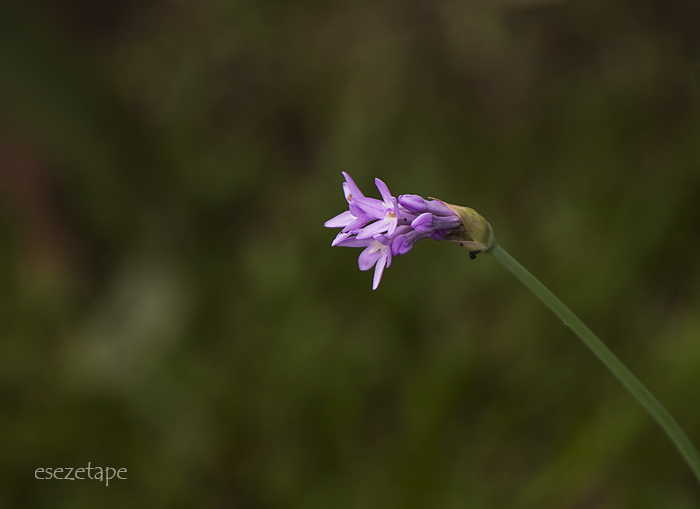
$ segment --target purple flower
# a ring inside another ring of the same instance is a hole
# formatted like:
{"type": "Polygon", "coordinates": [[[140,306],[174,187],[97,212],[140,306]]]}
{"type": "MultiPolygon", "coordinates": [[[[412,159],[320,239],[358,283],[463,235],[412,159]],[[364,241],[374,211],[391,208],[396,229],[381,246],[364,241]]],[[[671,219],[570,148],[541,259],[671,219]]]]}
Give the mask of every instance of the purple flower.
{"type": "Polygon", "coordinates": [[[450,207],[438,200],[427,200],[417,195],[403,195],[395,198],[382,180],[376,178],[375,182],[383,200],[365,197],[349,175],[343,171],[344,178],[343,189],[349,208],[323,224],[327,227],[343,228],[332,242],[333,246],[365,248],[358,258],[359,269],[365,271],[374,266],[373,290],[377,288],[385,268],[391,266],[392,257],[409,253],[416,242],[426,238],[437,240],[444,240],[462,226],[462,220],[450,207]]]}
{"type": "Polygon", "coordinates": [[[360,198],[356,200],[357,206],[377,221],[361,229],[357,234],[358,239],[370,238],[382,233],[389,235],[393,234],[398,225],[399,209],[397,199],[392,196],[388,188],[384,182],[376,178],[375,183],[381,194],[383,201],[370,198],[360,198]]]}
{"type": "Polygon", "coordinates": [[[373,219],[373,217],[367,214],[356,205],[356,200],[365,198],[352,178],[345,172],[341,172],[347,181],[343,183],[343,191],[349,206],[349,210],[343,212],[324,223],[325,227],[341,227],[343,228],[333,241],[332,246],[338,245],[341,242],[351,236],[356,229],[360,228],[373,219]]]}

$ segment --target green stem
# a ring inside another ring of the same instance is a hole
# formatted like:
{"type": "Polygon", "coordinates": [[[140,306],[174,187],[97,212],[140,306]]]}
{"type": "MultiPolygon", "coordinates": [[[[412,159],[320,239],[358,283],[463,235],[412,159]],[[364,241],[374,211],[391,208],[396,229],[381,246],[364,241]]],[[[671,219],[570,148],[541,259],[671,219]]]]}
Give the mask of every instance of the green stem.
{"type": "Polygon", "coordinates": [[[574,313],[537,279],[496,243],[487,251],[529,289],[563,321],[593,352],[623,384],[660,425],[677,447],[700,482],[700,456],[690,440],[668,412],[633,374],[574,313]]]}

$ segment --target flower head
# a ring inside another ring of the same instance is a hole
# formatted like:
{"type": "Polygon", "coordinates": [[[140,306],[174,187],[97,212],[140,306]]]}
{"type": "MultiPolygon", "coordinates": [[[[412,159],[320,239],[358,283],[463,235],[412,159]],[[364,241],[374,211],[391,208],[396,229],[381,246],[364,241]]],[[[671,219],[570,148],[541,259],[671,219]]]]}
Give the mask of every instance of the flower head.
{"type": "Polygon", "coordinates": [[[402,195],[397,198],[392,196],[386,184],[376,177],[375,182],[381,196],[381,200],[364,196],[350,176],[343,171],[344,178],[343,189],[348,205],[348,209],[324,223],[325,227],[342,228],[331,244],[335,246],[364,248],[358,259],[359,268],[364,271],[374,267],[373,289],[377,289],[385,268],[390,266],[393,257],[410,252],[417,241],[428,238],[457,242],[468,249],[473,253],[490,248],[475,238],[473,231],[487,229],[476,217],[480,218],[491,231],[488,223],[471,209],[450,205],[436,199],[427,200],[417,195],[402,195]]]}

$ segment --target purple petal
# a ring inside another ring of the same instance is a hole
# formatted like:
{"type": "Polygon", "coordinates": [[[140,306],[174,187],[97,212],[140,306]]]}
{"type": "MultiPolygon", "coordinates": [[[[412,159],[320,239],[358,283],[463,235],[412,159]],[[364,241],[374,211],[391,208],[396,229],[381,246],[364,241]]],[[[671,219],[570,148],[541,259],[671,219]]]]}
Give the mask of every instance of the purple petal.
{"type": "Polygon", "coordinates": [[[362,251],[358,258],[358,265],[361,271],[365,271],[370,269],[377,261],[381,255],[381,250],[378,244],[372,244],[368,245],[366,249],[362,251]]]}
{"type": "Polygon", "coordinates": [[[394,237],[394,241],[391,245],[392,255],[396,256],[405,254],[411,251],[414,244],[420,240],[428,237],[429,235],[406,227],[401,227],[401,233],[394,237]]]}
{"type": "Polygon", "coordinates": [[[385,220],[388,226],[386,234],[390,236],[394,233],[396,229],[398,224],[397,219],[396,217],[392,217],[392,218],[385,220]]]}
{"type": "Polygon", "coordinates": [[[344,190],[346,197],[350,201],[349,195],[352,199],[360,197],[364,197],[363,193],[361,192],[359,188],[349,174],[343,171],[342,173],[346,181],[347,187],[344,183],[344,190]]]}
{"type": "Polygon", "coordinates": [[[379,200],[373,198],[361,197],[353,200],[353,204],[363,213],[371,216],[376,219],[381,219],[385,217],[386,213],[386,205],[379,200]]]}
{"type": "Polygon", "coordinates": [[[411,223],[411,227],[419,231],[425,233],[430,233],[433,229],[433,214],[427,212],[420,215],[411,223]]]}
{"type": "Polygon", "coordinates": [[[386,184],[379,178],[375,178],[375,183],[383,199],[384,203],[391,204],[393,198],[386,184]]]}
{"type": "Polygon", "coordinates": [[[363,228],[358,232],[357,237],[359,239],[363,239],[373,237],[378,234],[386,232],[391,226],[388,221],[384,220],[379,220],[363,228]]]}
{"type": "Polygon", "coordinates": [[[453,229],[458,227],[462,222],[458,215],[452,215],[450,216],[433,216],[432,227],[434,229],[453,229]]]}
{"type": "Polygon", "coordinates": [[[458,217],[445,203],[439,200],[435,199],[431,199],[430,201],[426,201],[427,211],[435,214],[433,215],[450,217],[451,216],[458,217]]]}
{"type": "Polygon", "coordinates": [[[443,216],[447,217],[456,215],[444,202],[435,199],[427,200],[418,195],[412,194],[408,194],[399,196],[398,201],[400,205],[410,212],[417,213],[429,212],[437,216],[443,216]]]}
{"type": "Polygon", "coordinates": [[[349,211],[345,211],[330,219],[324,223],[324,226],[329,228],[344,227],[353,222],[357,218],[349,211]]]}
{"type": "Polygon", "coordinates": [[[408,242],[405,235],[402,234],[395,237],[394,241],[391,246],[392,254],[395,256],[399,255],[403,255],[407,253],[412,249],[413,245],[408,242]]]}
{"type": "Polygon", "coordinates": [[[450,230],[435,230],[430,233],[428,236],[434,240],[439,241],[445,240],[445,238],[452,232],[451,228],[450,230]]]}
{"type": "Polygon", "coordinates": [[[334,244],[341,247],[351,247],[355,248],[360,247],[366,247],[375,240],[373,239],[358,239],[355,237],[348,237],[341,240],[334,244]]]}
{"type": "Polygon", "coordinates": [[[369,216],[366,212],[356,205],[355,199],[349,202],[349,210],[355,217],[360,218],[364,218],[365,223],[376,218],[373,216],[369,216]]]}
{"type": "Polygon", "coordinates": [[[392,211],[393,216],[396,220],[397,224],[400,217],[400,210],[399,208],[397,199],[393,197],[391,197],[391,204],[392,208],[391,213],[392,211]]]}
{"type": "Polygon", "coordinates": [[[341,242],[342,242],[351,236],[352,234],[351,232],[341,231],[341,233],[340,231],[332,242],[331,246],[342,245],[341,242]]]}
{"type": "Polygon", "coordinates": [[[410,212],[415,213],[421,213],[427,210],[427,203],[425,199],[420,196],[412,194],[408,194],[399,196],[398,200],[399,204],[400,204],[410,212]]]}
{"type": "Polygon", "coordinates": [[[389,256],[389,253],[385,251],[381,255],[376,264],[373,280],[373,284],[372,289],[376,290],[381,280],[383,273],[385,267],[390,264],[386,262],[389,256]]]}
{"type": "Polygon", "coordinates": [[[397,217],[398,223],[400,225],[405,225],[407,226],[411,224],[411,222],[417,218],[417,215],[409,211],[403,207],[399,205],[399,213],[397,217]]]}

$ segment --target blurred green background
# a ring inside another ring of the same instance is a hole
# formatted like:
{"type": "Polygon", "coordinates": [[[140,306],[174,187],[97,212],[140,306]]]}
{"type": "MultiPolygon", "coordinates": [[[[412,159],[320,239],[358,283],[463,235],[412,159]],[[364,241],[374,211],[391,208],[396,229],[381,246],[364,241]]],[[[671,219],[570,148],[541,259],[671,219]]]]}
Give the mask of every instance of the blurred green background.
{"type": "Polygon", "coordinates": [[[409,255],[395,259],[376,292],[371,291],[372,274],[357,270],[358,250],[329,247],[336,232],[321,226],[345,208],[340,171],[348,171],[367,195],[378,196],[372,178],[382,177],[394,194],[415,193],[473,207],[490,220],[499,242],[577,312],[667,407],[696,444],[700,443],[700,3],[654,0],[333,2],[5,0],[0,15],[0,507],[405,508],[688,508],[700,506],[700,488],[671,442],[578,339],[487,255],[470,262],[466,252],[447,243],[421,242],[409,255]],[[127,468],[127,480],[112,482],[35,480],[36,467],[84,467],[127,468]]]}

